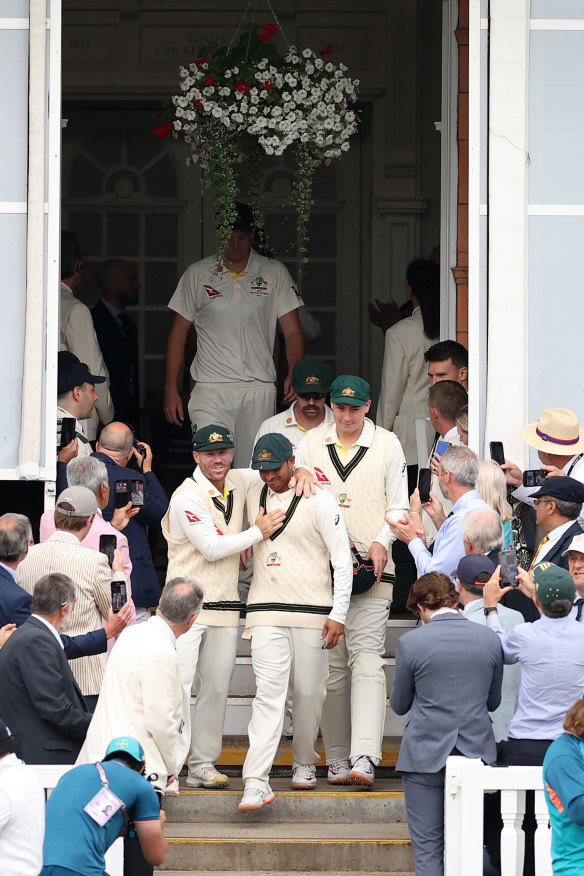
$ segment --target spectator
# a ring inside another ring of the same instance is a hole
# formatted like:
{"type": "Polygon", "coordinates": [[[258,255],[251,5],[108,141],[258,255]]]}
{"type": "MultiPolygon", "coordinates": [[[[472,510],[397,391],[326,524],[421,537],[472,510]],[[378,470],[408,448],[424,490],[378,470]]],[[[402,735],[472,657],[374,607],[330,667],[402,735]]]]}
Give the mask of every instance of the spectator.
{"type": "Polygon", "coordinates": [[[374,424],[367,416],[371,405],[369,384],[357,375],[341,375],[333,381],[330,394],[334,423],[322,425],[308,432],[296,451],[296,462],[299,467],[309,467],[326,490],[332,493],[344,517],[350,538],[361,559],[370,560],[370,587],[361,595],[352,597],[347,615],[343,641],[330,652],[327,691],[320,728],[325,746],[329,783],[374,785],[375,767],[380,762],[386,700],[384,660],[386,628],[393,590],[394,568],[390,547],[394,539],[383,518],[387,512],[399,518],[407,506],[407,484],[405,459],[400,443],[394,434],[374,424]]]}
{"type": "Polygon", "coordinates": [[[584,870],[584,763],[583,752],[584,730],[584,699],[578,699],[567,712],[563,725],[565,732],[550,745],[543,762],[543,775],[546,798],[552,829],[552,845],[551,849],[554,874],[569,876],[579,876],[584,870]]]}
{"type": "Polygon", "coordinates": [[[298,497],[288,486],[294,469],[293,444],[284,436],[276,433],[262,436],[253,449],[252,468],[259,470],[262,482],[251,488],[248,499],[248,515],[252,518],[263,509],[267,513],[275,510],[286,511],[286,526],[267,539],[256,543],[254,573],[247,604],[245,637],[251,636],[252,663],[257,687],[249,730],[249,748],[243,767],[244,793],[238,807],[240,812],[260,809],[275,798],[268,779],[281,737],[289,678],[291,683],[294,706],[293,761],[292,788],[311,789],[315,787],[317,753],[314,749],[328,670],[328,662],[323,649],[330,651],[342,640],[353,580],[352,560],[346,528],[333,497],[323,490],[307,498],[298,497]],[[332,590],[330,576],[331,565],[333,570],[332,590]]]}
{"type": "MultiPolygon", "coordinates": [[[[488,557],[478,554],[468,554],[461,559],[456,570],[456,585],[459,596],[459,603],[464,609],[464,616],[469,620],[483,626],[487,625],[484,609],[485,604],[483,596],[484,584],[491,578],[496,566],[488,557]]],[[[491,715],[495,739],[496,743],[507,738],[507,725],[512,718],[515,710],[515,704],[520,678],[520,666],[517,664],[504,666],[500,706],[491,715]]],[[[507,608],[502,603],[499,607],[499,617],[506,632],[525,622],[520,612],[507,608]]]]}
{"type": "Polygon", "coordinates": [[[576,597],[572,611],[572,615],[576,618],[577,621],[582,622],[584,613],[584,534],[574,536],[567,549],[563,552],[563,556],[568,556],[568,568],[576,589],[576,597]]]}
{"type": "Polygon", "coordinates": [[[99,266],[96,273],[96,281],[102,297],[92,309],[91,313],[96,334],[110,377],[110,388],[117,419],[129,424],[139,433],[140,422],[139,361],[136,323],[124,312],[128,305],[133,306],[138,305],[140,286],[136,266],[122,259],[109,259],[99,266]]]}
{"type": "Polygon", "coordinates": [[[15,754],[17,745],[14,737],[4,721],[0,719],[0,860],[4,876],[38,876],[43,860],[42,850],[45,821],[45,803],[43,790],[34,772],[28,768],[15,754]]]}
{"type": "Polygon", "coordinates": [[[177,648],[182,681],[187,705],[187,734],[191,732],[191,750],[186,784],[196,787],[215,788],[227,787],[228,778],[213,766],[220,756],[229,685],[235,664],[241,605],[237,588],[240,552],[273,534],[283,524],[284,512],[278,510],[271,514],[257,513],[253,527],[243,530],[247,487],[250,481],[247,470],[229,471],[233,453],[233,435],[222,425],[211,425],[198,430],[193,437],[193,455],[196,466],[194,473],[179,486],[171,498],[169,509],[162,522],[163,533],[168,543],[168,579],[186,575],[206,583],[206,601],[194,624],[178,641],[177,648]],[[195,672],[200,680],[191,728],[190,715],[190,698],[195,672]]]}
{"type": "Polygon", "coordinates": [[[453,505],[447,520],[442,507],[435,497],[426,507],[431,510],[438,532],[431,553],[426,544],[427,535],[415,512],[406,515],[404,520],[395,522],[386,518],[393,533],[402,541],[406,542],[413,557],[420,576],[434,570],[452,576],[454,570],[465,552],[462,531],[462,526],[465,515],[471,510],[489,508],[475,488],[478,471],[478,458],[468,447],[450,447],[443,456],[439,468],[439,483],[442,493],[453,505]]]}
{"type": "Polygon", "coordinates": [[[391,707],[397,715],[409,714],[396,767],[401,774],[405,794],[407,818],[416,860],[416,874],[443,875],[444,836],[444,777],[446,759],[453,754],[482,759],[487,765],[496,761],[496,748],[489,714],[500,705],[503,668],[501,649],[491,631],[470,623],[453,608],[458,596],[447,576],[433,572],[418,579],[410,592],[407,607],[421,618],[423,625],[399,637],[396,650],[396,673],[390,700],[391,707]]]}
{"type": "Polygon", "coordinates": [[[292,371],[292,387],[296,395],[295,400],[288,409],[267,419],[260,425],[254,440],[254,447],[261,436],[277,432],[284,434],[290,441],[294,449],[300,444],[306,432],[324,423],[333,423],[333,412],[325,403],[333,378],[332,368],[325,361],[313,358],[305,358],[296,363],[292,371]]]}
{"type": "MultiPolygon", "coordinates": [[[[26,558],[19,565],[17,575],[18,583],[32,594],[35,584],[42,574],[58,572],[68,576],[76,582],[76,601],[70,615],[71,629],[75,633],[87,633],[100,627],[102,618],[107,619],[111,608],[111,581],[125,581],[120,554],[115,551],[113,567],[111,571],[104,553],[81,546],[80,542],[89,534],[97,508],[95,496],[87,487],[77,486],[68,488],[58,497],[54,515],[56,531],[45,543],[31,547],[26,558]]],[[[95,705],[103,677],[107,655],[102,653],[93,656],[76,659],[72,665],[73,673],[90,709],[95,705]]]]}
{"type": "Polygon", "coordinates": [[[468,405],[464,405],[458,412],[456,416],[456,425],[459,438],[461,444],[468,446],[468,405]]]}
{"type": "Polygon", "coordinates": [[[536,549],[531,566],[537,565],[543,562],[552,563],[567,569],[568,560],[564,553],[573,538],[583,533],[578,520],[584,496],[584,484],[570,477],[548,477],[544,485],[532,495],[536,513],[536,521],[546,534],[536,549]]]}
{"type": "Polygon", "coordinates": [[[238,202],[234,206],[235,220],[223,262],[219,265],[216,254],[188,267],[168,305],[175,313],[167,344],[164,410],[168,421],[180,426],[184,418],[182,402],[177,387],[177,380],[182,367],[187,336],[193,323],[197,333],[197,352],[190,369],[195,385],[189,401],[189,415],[194,431],[215,422],[224,422],[235,435],[236,449],[234,461],[236,467],[248,467],[253,447],[253,438],[260,424],[275,413],[275,368],[272,356],[277,322],[283,331],[288,362],[288,374],[284,383],[284,402],[291,402],[294,397],[291,380],[293,366],[304,356],[304,339],[296,311],[303,303],[290,275],[282,264],[250,250],[255,228],[253,213],[249,206],[238,202]]]}
{"type": "Polygon", "coordinates": [[[145,623],[132,626],[120,639],[109,658],[102,689],[86,741],[79,755],[78,763],[91,763],[98,759],[112,737],[123,731],[143,740],[147,775],[152,776],[153,785],[163,794],[168,784],[172,784],[184,764],[191,740],[183,730],[186,706],[176,651],[176,640],[190,628],[201,606],[203,598],[202,588],[193,580],[177,578],[166,583],[156,615],[145,623]]]}
{"type": "Polygon", "coordinates": [[[57,452],[58,463],[64,464],[77,455],[88,456],[93,451],[81,421],[85,422],[91,418],[96,403],[99,397],[95,391],[95,386],[105,382],[105,377],[91,374],[87,366],[81,363],[76,356],[66,351],[58,353],[57,420],[57,448],[61,446],[61,434],[63,418],[75,418],[75,437],[64,447],[57,452]]]}
{"type": "Polygon", "coordinates": [[[160,597],[160,584],[154,566],[148,540],[149,527],[157,529],[168,507],[168,499],[158,479],[152,470],[152,450],[145,442],[134,442],[134,436],[130,428],[123,423],[115,422],[108,425],[101,433],[94,456],[106,464],[110,486],[109,500],[103,511],[104,518],[109,521],[113,520],[115,509],[115,481],[137,479],[145,482],[144,505],[128,522],[124,532],[127,537],[132,565],[132,585],[133,599],[136,609],[137,622],[143,622],[149,619],[151,606],[157,605],[160,597]],[[141,473],[126,466],[133,457],[141,466],[141,473]]]}
{"type": "Polygon", "coordinates": [[[0,713],[11,728],[17,741],[17,755],[28,764],[62,764],[74,762],[84,740],[91,717],[65,656],[60,634],[68,629],[75,601],[75,588],[72,581],[65,574],[46,574],[35,583],[31,607],[32,615],[17,629],[0,650],[0,713]]]}
{"type": "Polygon", "coordinates": [[[513,511],[507,499],[507,487],[505,475],[500,465],[492,460],[485,460],[480,462],[476,486],[485,502],[498,514],[503,526],[503,550],[509,550],[514,548],[512,524],[513,511]]]}
{"type": "Polygon", "coordinates": [[[145,764],[144,750],[137,739],[127,736],[112,739],[101,762],[77,766],[62,776],[47,802],[46,815],[46,833],[44,845],[44,867],[40,876],[62,876],[69,873],[81,876],[92,876],[104,872],[106,852],[123,831],[128,823],[134,825],[144,857],[153,866],[161,866],[166,856],[168,844],[162,830],[165,820],[156,792],[144,776],[145,764]],[[109,793],[113,811],[104,822],[87,813],[87,803],[105,789],[109,793]]]}
{"type": "Polygon", "coordinates": [[[74,294],[81,284],[87,258],[82,252],[75,234],[68,231],[61,231],[60,330],[60,350],[72,352],[93,374],[105,378],[97,393],[98,397],[95,408],[87,422],[83,432],[90,441],[95,439],[99,421],[107,425],[114,417],[114,408],[109,389],[109,375],[102,356],[94,329],[90,311],[74,294]]]}
{"type": "Polygon", "coordinates": [[[446,340],[438,343],[429,348],[425,354],[425,359],[428,364],[428,375],[432,385],[442,380],[449,380],[459,382],[468,392],[468,352],[462,344],[452,340],[446,340]]]}

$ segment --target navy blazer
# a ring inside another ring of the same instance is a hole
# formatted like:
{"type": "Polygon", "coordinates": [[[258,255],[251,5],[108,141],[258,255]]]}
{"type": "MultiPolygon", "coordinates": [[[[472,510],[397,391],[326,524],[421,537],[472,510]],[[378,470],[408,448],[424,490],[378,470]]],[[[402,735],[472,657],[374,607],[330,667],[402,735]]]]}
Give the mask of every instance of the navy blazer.
{"type": "Polygon", "coordinates": [[[0,714],[10,728],[17,741],[17,754],[26,762],[32,764],[63,764],[74,763],[82,746],[91,718],[63,650],[53,633],[39,618],[31,616],[12,635],[0,651],[0,714]]]}
{"type": "Polygon", "coordinates": [[[116,420],[131,424],[138,432],[140,412],[139,405],[137,326],[126,314],[122,315],[124,330],[100,298],[92,309],[91,313],[96,334],[101,351],[110,376],[110,392],[114,404],[116,420]]]}
{"type": "Polygon", "coordinates": [[[151,472],[142,474],[133,469],[118,465],[112,458],[102,452],[96,452],[91,455],[106,463],[110,487],[109,503],[102,511],[105,520],[111,521],[114,512],[115,480],[140,479],[145,481],[146,498],[145,503],[136,516],[131,518],[124,530],[124,534],[127,538],[132,566],[132,597],[135,605],[139,607],[149,607],[158,605],[161,589],[157,574],[155,570],[148,541],[148,526],[160,528],[160,523],[168,508],[168,499],[156,476],[151,472]]]}
{"type": "Polygon", "coordinates": [[[571,542],[575,536],[584,534],[578,520],[575,520],[548,554],[544,557],[543,562],[549,562],[568,570],[568,556],[562,557],[561,554],[568,549],[571,542]]]}

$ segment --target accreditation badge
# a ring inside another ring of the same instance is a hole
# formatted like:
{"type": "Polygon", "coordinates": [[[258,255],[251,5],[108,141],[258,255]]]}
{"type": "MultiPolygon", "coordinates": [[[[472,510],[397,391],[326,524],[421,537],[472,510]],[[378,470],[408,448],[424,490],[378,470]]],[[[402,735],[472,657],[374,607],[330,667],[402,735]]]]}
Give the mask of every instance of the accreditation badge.
{"type": "Polygon", "coordinates": [[[92,799],[84,806],[84,811],[100,826],[105,826],[111,819],[124,805],[123,801],[121,800],[106,787],[102,787],[92,799]]]}

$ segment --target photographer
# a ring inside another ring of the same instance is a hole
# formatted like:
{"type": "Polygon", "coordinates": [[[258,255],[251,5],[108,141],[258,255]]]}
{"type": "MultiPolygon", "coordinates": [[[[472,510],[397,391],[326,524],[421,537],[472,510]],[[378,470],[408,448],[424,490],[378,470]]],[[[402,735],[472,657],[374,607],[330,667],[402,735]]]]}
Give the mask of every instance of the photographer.
{"type": "Polygon", "coordinates": [[[144,752],[139,742],[131,737],[118,737],[110,742],[102,762],[80,765],[69,771],[61,778],[47,803],[44,849],[44,866],[40,876],[93,876],[96,872],[104,873],[106,852],[119,836],[136,834],[144,857],[153,866],[162,865],[169,847],[162,830],[165,820],[156,792],[144,776],[145,766],[144,752]]]}

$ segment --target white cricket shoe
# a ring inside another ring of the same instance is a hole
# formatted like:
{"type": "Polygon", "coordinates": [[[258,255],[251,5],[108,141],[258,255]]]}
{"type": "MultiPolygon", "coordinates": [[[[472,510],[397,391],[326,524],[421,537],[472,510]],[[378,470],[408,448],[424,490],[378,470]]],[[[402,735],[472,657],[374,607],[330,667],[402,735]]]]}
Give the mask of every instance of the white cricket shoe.
{"type": "Polygon", "coordinates": [[[365,785],[370,787],[374,785],[375,777],[375,768],[370,758],[366,756],[358,756],[355,760],[351,769],[349,777],[350,784],[365,785]]]}
{"type": "Polygon", "coordinates": [[[186,779],[186,784],[190,786],[199,788],[218,789],[226,788],[229,783],[228,777],[220,772],[213,766],[201,766],[189,773],[186,779]]]}
{"type": "Polygon", "coordinates": [[[349,778],[351,770],[349,759],[343,759],[341,760],[335,760],[329,764],[327,778],[328,783],[333,784],[350,784],[349,778]]]}
{"type": "Polygon", "coordinates": [[[316,773],[315,766],[311,764],[302,764],[294,767],[292,777],[292,789],[303,789],[308,790],[313,789],[316,785],[316,773]]]}
{"type": "Polygon", "coordinates": [[[244,788],[244,793],[238,805],[239,812],[244,813],[249,811],[258,810],[270,803],[275,799],[275,794],[268,783],[265,790],[259,789],[254,787],[244,788]]]}

